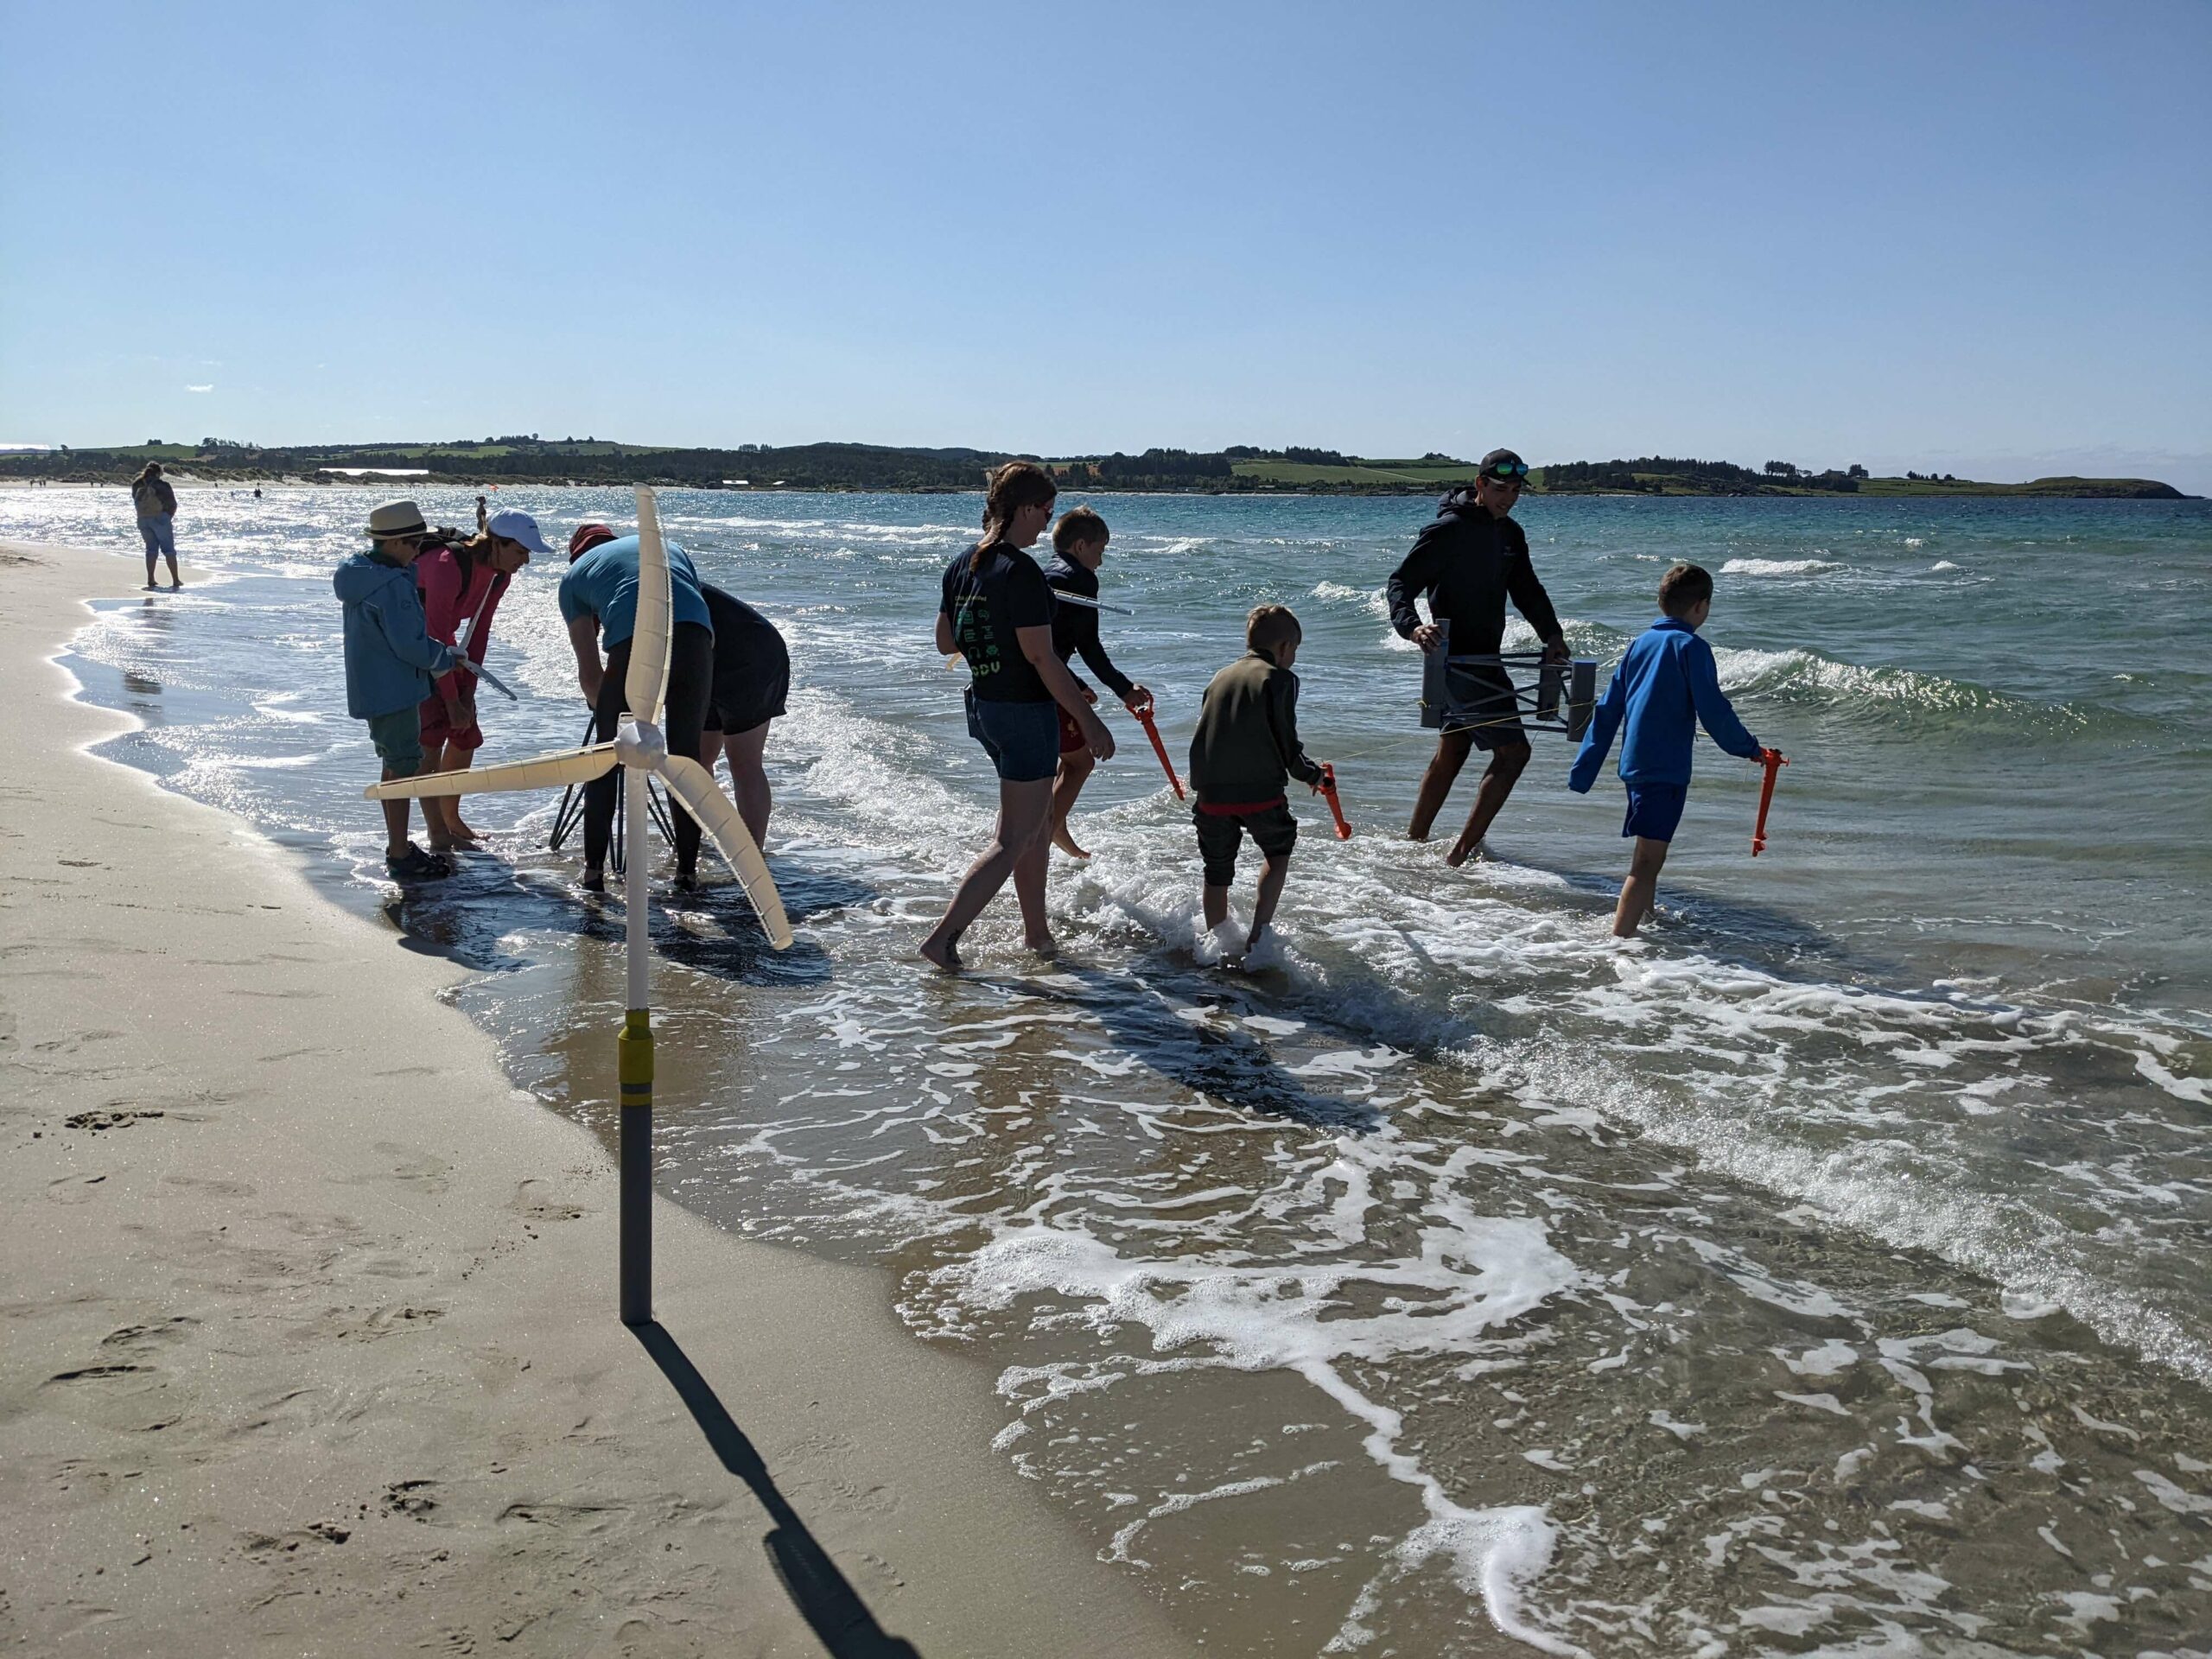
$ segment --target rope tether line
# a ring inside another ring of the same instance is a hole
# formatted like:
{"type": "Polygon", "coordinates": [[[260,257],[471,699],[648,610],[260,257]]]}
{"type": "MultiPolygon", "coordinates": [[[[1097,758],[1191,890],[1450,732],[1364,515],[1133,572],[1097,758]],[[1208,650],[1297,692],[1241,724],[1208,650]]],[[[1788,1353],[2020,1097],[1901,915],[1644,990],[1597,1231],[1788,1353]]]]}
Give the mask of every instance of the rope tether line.
{"type": "Polygon", "coordinates": [[[1597,702],[1595,659],[1578,658],[1561,664],[1541,652],[1451,653],[1449,620],[1438,620],[1438,642],[1424,652],[1421,723],[1446,734],[1516,724],[1526,729],[1556,731],[1578,742],[1588,728],[1597,702]],[[1533,667],[1536,672],[1535,687],[1524,689],[1511,679],[1510,667],[1533,667]],[[1456,668],[1462,681],[1474,679],[1475,696],[1467,696],[1453,681],[1456,668]],[[1465,670],[1495,670],[1495,677],[1476,679],[1465,670]]]}

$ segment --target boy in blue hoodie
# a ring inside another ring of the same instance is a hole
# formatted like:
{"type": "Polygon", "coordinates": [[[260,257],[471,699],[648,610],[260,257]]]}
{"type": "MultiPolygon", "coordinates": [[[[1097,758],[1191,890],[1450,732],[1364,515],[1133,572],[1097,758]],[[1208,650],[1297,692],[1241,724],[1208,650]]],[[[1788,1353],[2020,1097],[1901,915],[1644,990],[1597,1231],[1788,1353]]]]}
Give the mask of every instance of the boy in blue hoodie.
{"type": "MultiPolygon", "coordinates": [[[[445,673],[459,661],[452,649],[430,638],[411,568],[429,531],[415,503],[403,499],[374,508],[367,529],[372,549],[345,560],[334,576],[334,588],[343,607],[344,653],[348,714],[366,722],[387,781],[415,776],[426,764],[419,723],[419,705],[430,693],[433,677],[445,673]]],[[[387,833],[386,868],[397,880],[434,879],[451,874],[446,860],[416,848],[409,838],[410,802],[404,798],[382,803],[387,833]]]]}
{"type": "Polygon", "coordinates": [[[1662,618],[1631,643],[1599,703],[1570,772],[1569,785],[1578,793],[1588,792],[1618,731],[1626,723],[1618,773],[1627,786],[1628,809],[1622,835],[1636,839],[1630,870],[1623,886],[1612,927],[1616,937],[1632,937],[1654,906],[1657,878],[1686,804],[1695,729],[1700,722],[1724,751],[1751,760],[1762,758],[1763,748],[1740,721],[1719,687],[1713,651],[1697,633],[1711,612],[1713,582],[1709,573],[1693,564],[1677,563],[1664,575],[1658,591],[1662,618]]]}

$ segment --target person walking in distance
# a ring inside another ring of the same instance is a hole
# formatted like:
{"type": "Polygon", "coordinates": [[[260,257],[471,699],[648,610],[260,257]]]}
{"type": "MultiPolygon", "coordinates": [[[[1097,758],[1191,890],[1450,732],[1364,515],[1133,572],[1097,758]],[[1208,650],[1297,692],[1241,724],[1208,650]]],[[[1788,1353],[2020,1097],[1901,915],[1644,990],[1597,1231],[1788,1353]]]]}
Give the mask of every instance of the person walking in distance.
{"type": "MultiPolygon", "coordinates": [[[[1562,627],[1530,562],[1526,535],[1511,516],[1529,469],[1516,454],[1500,448],[1484,456],[1474,486],[1451,491],[1388,583],[1389,608],[1395,631],[1427,651],[1447,647],[1452,657],[1496,654],[1501,650],[1508,597],[1542,640],[1547,662],[1568,660],[1562,627]],[[1414,603],[1425,594],[1431,619],[1424,622],[1414,603]]],[[[1475,669],[1455,677],[1460,685],[1473,680],[1478,692],[1444,731],[1421,780],[1408,834],[1411,840],[1424,842],[1471,750],[1478,747],[1491,756],[1469,817],[1446,861],[1457,868],[1476,851],[1530,759],[1531,748],[1510,682],[1502,668],[1475,669]]]]}
{"type": "Polygon", "coordinates": [[[146,589],[156,588],[156,556],[166,556],[172,590],[181,587],[175,541],[174,518],[178,502],[173,487],[163,477],[160,463],[149,461],[130,486],[145,554],[147,579],[146,589]]]}

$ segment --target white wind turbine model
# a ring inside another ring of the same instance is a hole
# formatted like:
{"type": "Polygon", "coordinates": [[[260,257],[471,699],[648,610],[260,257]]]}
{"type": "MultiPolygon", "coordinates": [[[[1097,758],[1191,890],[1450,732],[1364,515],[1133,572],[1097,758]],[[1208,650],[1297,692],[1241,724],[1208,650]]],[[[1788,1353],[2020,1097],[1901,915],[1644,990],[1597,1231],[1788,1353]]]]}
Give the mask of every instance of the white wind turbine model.
{"type": "Polygon", "coordinates": [[[655,775],[691,815],[735,872],[771,943],[780,951],[793,942],[789,922],[764,860],[734,804],[700,762],[669,753],[658,725],[668,680],[673,620],[671,577],[653,493],[642,486],[636,490],[639,543],[639,598],[625,690],[630,711],[621,716],[615,741],[524,760],[401,779],[370,786],[365,795],[381,800],[586,785],[620,764],[626,770],[627,996],[625,1024],[617,1041],[620,1092],[620,1307],[623,1322],[634,1325],[651,1322],[651,1249],[652,1043],[649,1016],[650,968],[647,884],[648,777],[655,775]]]}

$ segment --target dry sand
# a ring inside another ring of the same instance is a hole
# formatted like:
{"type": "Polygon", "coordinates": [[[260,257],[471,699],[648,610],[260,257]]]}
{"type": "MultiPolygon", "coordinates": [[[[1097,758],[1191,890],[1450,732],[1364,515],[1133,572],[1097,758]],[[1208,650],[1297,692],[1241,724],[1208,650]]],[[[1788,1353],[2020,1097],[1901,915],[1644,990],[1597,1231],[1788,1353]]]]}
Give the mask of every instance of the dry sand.
{"type": "Polygon", "coordinates": [[[506,1084],[490,1040],[436,997],[462,970],[402,949],[393,931],[321,900],[277,849],[233,820],[82,750],[127,721],[77,702],[53,654],[85,618],[84,595],[135,594],[143,568],[130,549],[0,548],[0,692],[11,713],[0,736],[0,1059],[8,1072],[0,1117],[0,1646],[58,1654],[877,1654],[1157,1656],[1189,1651],[1138,1586],[1120,1577],[988,1448],[1000,1421],[982,1368],[907,1337],[891,1312],[888,1278],[728,1236],[664,1203],[658,1208],[660,1338],[642,1341],[615,1319],[614,1172],[597,1143],[506,1084]]]}

